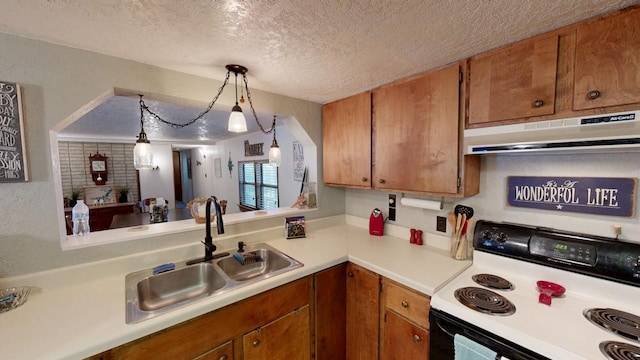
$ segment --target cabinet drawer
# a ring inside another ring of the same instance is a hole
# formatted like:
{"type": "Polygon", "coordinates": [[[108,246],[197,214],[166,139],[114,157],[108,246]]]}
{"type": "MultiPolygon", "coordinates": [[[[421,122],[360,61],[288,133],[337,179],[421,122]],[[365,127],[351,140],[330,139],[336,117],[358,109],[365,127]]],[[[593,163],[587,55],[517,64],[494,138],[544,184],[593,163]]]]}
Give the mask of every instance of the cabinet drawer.
{"type": "Polygon", "coordinates": [[[193,360],[233,360],[234,358],[233,345],[232,340],[224,344],[219,346],[196,358],[193,360]]]}
{"type": "Polygon", "coordinates": [[[412,321],[428,330],[429,328],[428,316],[430,305],[430,297],[416,292],[400,285],[385,279],[383,282],[383,289],[386,293],[386,301],[385,306],[390,309],[412,321]]]}

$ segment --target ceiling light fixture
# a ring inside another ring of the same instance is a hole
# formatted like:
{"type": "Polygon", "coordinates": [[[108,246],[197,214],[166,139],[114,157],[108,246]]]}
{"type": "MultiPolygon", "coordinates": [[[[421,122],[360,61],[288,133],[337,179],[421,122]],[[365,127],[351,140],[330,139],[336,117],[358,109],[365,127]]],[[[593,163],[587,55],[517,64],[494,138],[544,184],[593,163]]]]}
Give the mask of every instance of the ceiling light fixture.
{"type": "Polygon", "coordinates": [[[139,101],[140,105],[140,127],[141,127],[139,135],[137,136],[138,140],[137,140],[133,150],[134,154],[134,167],[136,170],[143,169],[149,169],[153,168],[153,154],[151,150],[151,146],[146,134],[144,131],[144,116],[143,107],[144,103],[142,97],[144,95],[139,95],[140,99],[139,101]]]}
{"type": "Polygon", "coordinates": [[[228,124],[228,131],[233,132],[247,132],[246,120],[241,108],[238,103],[238,93],[237,78],[240,73],[245,87],[241,89],[242,94],[240,102],[244,104],[244,91],[246,90],[247,98],[249,101],[251,111],[256,122],[262,133],[267,134],[274,132],[274,138],[270,152],[270,164],[272,149],[274,156],[274,163],[277,155],[277,162],[279,167],[280,159],[280,151],[275,136],[275,131],[276,115],[270,129],[266,130],[260,122],[253,106],[246,74],[248,70],[245,66],[234,64],[228,64],[226,67],[227,71],[225,79],[214,98],[210,102],[207,108],[195,118],[181,124],[171,122],[162,118],[150,109],[144,102],[143,95],[140,95],[141,129],[134,151],[134,165],[136,169],[151,168],[152,158],[151,147],[143,128],[143,119],[145,110],[152,117],[161,122],[174,128],[182,128],[190,125],[203,118],[212,108],[229,81],[230,74],[233,72],[235,76],[235,97],[236,101],[231,111],[228,124]]]}
{"type": "Polygon", "coordinates": [[[274,134],[272,144],[269,151],[269,164],[273,166],[279,167],[281,163],[281,152],[278,145],[276,137],[276,130],[275,126],[276,120],[276,116],[274,114],[273,125],[272,123],[273,133],[274,134]]]}

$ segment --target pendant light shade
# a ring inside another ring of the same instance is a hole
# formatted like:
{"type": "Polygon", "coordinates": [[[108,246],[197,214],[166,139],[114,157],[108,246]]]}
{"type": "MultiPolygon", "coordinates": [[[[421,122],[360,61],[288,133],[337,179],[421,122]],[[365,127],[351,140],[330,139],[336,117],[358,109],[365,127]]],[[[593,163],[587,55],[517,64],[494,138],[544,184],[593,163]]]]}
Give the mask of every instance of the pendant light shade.
{"type": "Polygon", "coordinates": [[[247,127],[246,120],[239,105],[236,104],[233,108],[229,118],[228,127],[228,131],[233,132],[247,132],[247,127]]]}
{"type": "Polygon", "coordinates": [[[270,165],[279,167],[281,163],[281,153],[276,137],[276,116],[274,115],[273,123],[272,127],[274,135],[271,147],[269,151],[269,163],[270,165]]]}
{"type": "Polygon", "coordinates": [[[278,145],[276,140],[274,139],[273,143],[269,151],[269,163],[270,165],[279,167],[281,163],[281,152],[278,145]]]}
{"type": "Polygon", "coordinates": [[[136,170],[143,169],[153,169],[153,155],[149,141],[144,142],[140,142],[139,139],[133,150],[134,154],[134,166],[136,170]]]}

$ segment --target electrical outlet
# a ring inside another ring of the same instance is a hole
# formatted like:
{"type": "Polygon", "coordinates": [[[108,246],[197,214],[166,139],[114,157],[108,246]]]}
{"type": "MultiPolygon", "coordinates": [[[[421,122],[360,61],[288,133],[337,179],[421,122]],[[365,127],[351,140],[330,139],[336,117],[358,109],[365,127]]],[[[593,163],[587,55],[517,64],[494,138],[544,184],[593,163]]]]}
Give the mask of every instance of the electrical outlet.
{"type": "Polygon", "coordinates": [[[446,234],[446,217],[438,216],[437,217],[436,226],[436,230],[440,232],[445,232],[446,234]]]}
{"type": "Polygon", "coordinates": [[[396,221],[396,195],[394,194],[389,194],[389,201],[388,199],[389,205],[388,220],[392,221],[396,221]]]}

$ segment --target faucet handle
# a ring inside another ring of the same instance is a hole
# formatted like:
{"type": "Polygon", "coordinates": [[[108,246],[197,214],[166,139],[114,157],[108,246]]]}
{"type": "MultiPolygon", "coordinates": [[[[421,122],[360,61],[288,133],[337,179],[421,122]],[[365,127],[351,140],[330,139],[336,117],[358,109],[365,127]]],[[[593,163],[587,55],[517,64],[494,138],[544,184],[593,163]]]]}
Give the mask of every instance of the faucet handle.
{"type": "Polygon", "coordinates": [[[236,251],[240,253],[244,252],[244,248],[245,244],[243,241],[239,241],[238,244],[238,251],[236,251]]]}
{"type": "Polygon", "coordinates": [[[207,244],[206,242],[202,241],[200,242],[205,245],[205,249],[206,248],[212,252],[214,252],[217,248],[214,244],[210,243],[212,244],[207,244]]]}

